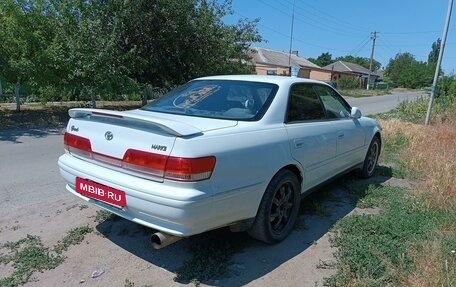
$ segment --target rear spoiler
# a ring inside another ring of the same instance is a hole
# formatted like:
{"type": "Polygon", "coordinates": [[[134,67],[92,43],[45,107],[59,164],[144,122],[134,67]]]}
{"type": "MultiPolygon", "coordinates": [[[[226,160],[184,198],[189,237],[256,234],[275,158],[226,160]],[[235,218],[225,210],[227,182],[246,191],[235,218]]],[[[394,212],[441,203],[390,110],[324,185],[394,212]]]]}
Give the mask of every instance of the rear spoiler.
{"type": "Polygon", "coordinates": [[[180,121],[176,121],[164,118],[152,116],[145,116],[127,112],[129,111],[119,111],[98,109],[78,108],[73,108],[68,111],[69,116],[72,118],[80,118],[101,117],[117,119],[121,121],[127,121],[144,126],[150,126],[157,127],[169,134],[179,137],[201,134],[203,131],[193,126],[180,121]]]}

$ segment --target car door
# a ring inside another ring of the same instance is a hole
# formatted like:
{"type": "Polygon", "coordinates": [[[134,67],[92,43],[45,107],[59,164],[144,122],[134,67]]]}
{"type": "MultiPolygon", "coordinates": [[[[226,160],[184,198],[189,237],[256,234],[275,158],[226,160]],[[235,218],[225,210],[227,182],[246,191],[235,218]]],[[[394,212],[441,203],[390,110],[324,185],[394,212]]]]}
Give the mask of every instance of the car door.
{"type": "Polygon", "coordinates": [[[285,125],[287,131],[292,157],[302,165],[304,172],[304,178],[303,191],[324,181],[333,175],[335,167],[334,162],[336,154],[337,127],[328,123],[323,105],[314,90],[311,84],[305,83],[293,85],[290,89],[285,125]]]}
{"type": "Polygon", "coordinates": [[[336,164],[341,171],[358,163],[363,160],[363,147],[366,143],[364,130],[359,119],[351,118],[350,113],[351,107],[346,102],[335,90],[328,86],[324,85],[315,84],[314,89],[323,104],[327,118],[336,129],[337,133],[336,156],[337,154],[336,164]]]}

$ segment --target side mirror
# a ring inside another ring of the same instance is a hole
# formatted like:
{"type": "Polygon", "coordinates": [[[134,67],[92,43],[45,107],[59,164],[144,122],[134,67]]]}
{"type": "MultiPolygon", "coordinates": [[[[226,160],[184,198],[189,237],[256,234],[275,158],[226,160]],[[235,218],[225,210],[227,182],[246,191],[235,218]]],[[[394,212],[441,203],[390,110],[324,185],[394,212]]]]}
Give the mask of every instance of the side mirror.
{"type": "Polygon", "coordinates": [[[358,119],[361,118],[362,114],[359,108],[355,107],[352,107],[350,117],[354,119],[358,119]]]}

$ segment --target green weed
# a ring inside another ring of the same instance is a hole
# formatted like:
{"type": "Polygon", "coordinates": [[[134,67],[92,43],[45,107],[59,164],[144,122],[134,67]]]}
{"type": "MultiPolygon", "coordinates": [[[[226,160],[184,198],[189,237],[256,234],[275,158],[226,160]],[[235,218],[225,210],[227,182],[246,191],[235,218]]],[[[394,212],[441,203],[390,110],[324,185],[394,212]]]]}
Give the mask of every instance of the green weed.
{"type": "Polygon", "coordinates": [[[116,215],[108,211],[103,209],[100,209],[96,211],[96,216],[95,214],[94,222],[100,223],[105,221],[113,219],[116,215]]]}
{"type": "Polygon", "coordinates": [[[11,264],[14,270],[11,275],[0,279],[0,286],[5,287],[13,287],[22,285],[30,281],[34,272],[40,272],[47,270],[54,269],[63,262],[65,258],[62,254],[69,246],[81,243],[86,233],[93,232],[91,227],[85,226],[70,230],[67,234],[57,245],[52,248],[44,247],[39,236],[26,235],[26,237],[14,242],[8,242],[0,246],[0,250],[4,249],[8,250],[6,254],[0,253],[0,264],[6,265],[11,264]]]}
{"type": "Polygon", "coordinates": [[[399,104],[399,106],[389,112],[378,114],[375,116],[381,119],[397,119],[414,123],[423,123],[427,112],[428,101],[429,101],[427,97],[423,97],[411,102],[405,101],[399,104]]]}
{"type": "MultiPolygon", "coordinates": [[[[124,286],[125,287],[135,287],[136,285],[136,284],[128,279],[125,279],[124,286]]],[[[152,285],[143,285],[140,287],[152,287],[152,285]]]]}
{"type": "Polygon", "coordinates": [[[231,242],[227,240],[212,240],[208,242],[196,244],[190,247],[189,250],[191,254],[191,258],[184,263],[184,265],[175,271],[176,276],[174,277],[174,281],[182,283],[192,283],[196,286],[199,286],[200,282],[206,280],[213,278],[216,278],[229,275],[228,267],[230,266],[232,256],[242,248],[242,242],[231,242]]]}
{"type": "Polygon", "coordinates": [[[382,152],[380,158],[381,161],[393,165],[391,176],[398,178],[404,178],[408,176],[406,166],[404,162],[401,158],[401,154],[403,149],[408,143],[408,138],[403,134],[399,133],[389,138],[384,138],[382,148],[382,152]]]}
{"type": "Polygon", "coordinates": [[[369,90],[361,89],[338,89],[340,93],[344,96],[349,97],[353,97],[357,98],[364,97],[369,97],[389,94],[392,92],[389,90],[379,90],[373,89],[369,90]]]}
{"type": "Polygon", "coordinates": [[[27,237],[15,242],[8,242],[2,246],[8,250],[8,255],[0,255],[0,263],[5,264],[11,263],[14,268],[13,273],[9,276],[0,279],[0,286],[11,287],[22,285],[29,281],[34,272],[52,269],[58,266],[64,259],[60,254],[52,254],[49,249],[44,247],[39,237],[30,235],[27,235],[27,237]]]}
{"type": "Polygon", "coordinates": [[[67,250],[70,246],[79,244],[80,243],[84,240],[86,234],[93,232],[93,228],[88,226],[84,226],[82,227],[78,227],[70,230],[64,238],[60,241],[58,243],[54,248],[54,251],[59,254],[63,253],[62,252],[67,250]]]}
{"type": "Polygon", "coordinates": [[[402,192],[400,188],[394,187],[384,187],[378,184],[371,184],[367,182],[354,181],[345,185],[353,199],[356,203],[357,207],[362,208],[384,207],[390,204],[391,200],[399,200],[396,198],[402,196],[402,192]]]}
{"type": "Polygon", "coordinates": [[[88,205],[84,204],[75,204],[66,208],[66,211],[68,211],[74,208],[77,208],[78,206],[79,210],[82,210],[88,208],[88,205]]]}
{"type": "Polygon", "coordinates": [[[406,191],[396,187],[369,186],[363,199],[370,206],[381,206],[383,210],[380,215],[353,215],[338,222],[334,228],[335,234],[332,238],[332,243],[338,247],[337,258],[339,272],[328,281],[329,286],[343,286],[354,280],[361,286],[397,286],[404,273],[411,273],[414,269],[414,265],[408,251],[419,242],[422,242],[430,238],[435,227],[444,220],[444,214],[436,210],[423,209],[421,204],[416,203],[420,199],[407,197],[406,191]]]}

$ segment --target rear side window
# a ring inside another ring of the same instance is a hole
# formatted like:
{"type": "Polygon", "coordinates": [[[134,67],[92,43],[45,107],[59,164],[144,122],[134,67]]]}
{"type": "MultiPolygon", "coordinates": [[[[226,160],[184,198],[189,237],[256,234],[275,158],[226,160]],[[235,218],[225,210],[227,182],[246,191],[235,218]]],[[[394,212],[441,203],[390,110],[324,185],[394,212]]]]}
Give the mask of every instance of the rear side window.
{"type": "Polygon", "coordinates": [[[287,112],[286,122],[291,122],[308,121],[312,120],[315,121],[327,119],[321,102],[314,90],[311,84],[297,84],[292,86],[290,92],[290,96],[288,105],[287,112]]]}

